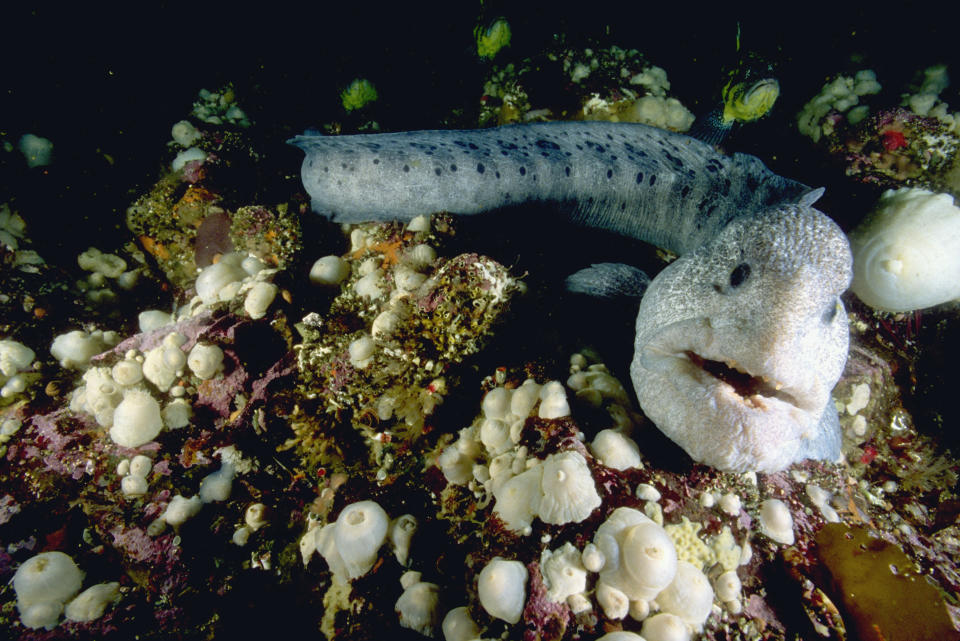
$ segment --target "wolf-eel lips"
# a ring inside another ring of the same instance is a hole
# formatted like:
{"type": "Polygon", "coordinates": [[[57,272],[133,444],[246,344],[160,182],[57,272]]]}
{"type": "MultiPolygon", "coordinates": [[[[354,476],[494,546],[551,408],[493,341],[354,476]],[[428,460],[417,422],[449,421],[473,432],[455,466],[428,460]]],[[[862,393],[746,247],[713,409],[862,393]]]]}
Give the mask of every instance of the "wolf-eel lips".
{"type": "Polygon", "coordinates": [[[749,405],[756,406],[759,397],[776,398],[791,405],[800,407],[801,403],[791,394],[785,391],[782,383],[772,381],[764,376],[756,376],[740,368],[735,361],[729,360],[723,362],[703,357],[692,351],[688,350],[682,353],[691,363],[714,378],[726,384],[749,405]]]}

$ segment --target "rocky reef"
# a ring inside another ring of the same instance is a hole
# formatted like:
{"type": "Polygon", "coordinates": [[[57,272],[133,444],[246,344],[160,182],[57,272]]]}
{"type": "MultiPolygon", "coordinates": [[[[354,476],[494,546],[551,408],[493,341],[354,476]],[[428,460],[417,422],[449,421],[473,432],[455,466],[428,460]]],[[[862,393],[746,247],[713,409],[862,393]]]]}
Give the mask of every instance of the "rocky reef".
{"type": "MultiPolygon", "coordinates": [[[[960,639],[960,508],[950,392],[957,314],[952,306],[921,315],[876,313],[846,294],[852,331],[849,360],[834,394],[844,434],[842,461],[798,463],[778,474],[724,473],[692,462],[639,412],[619,355],[593,348],[607,329],[589,301],[529,287],[544,280],[523,257],[502,258],[462,220],[430,211],[410,222],[340,226],[316,221],[295,182],[279,180],[258,145],[257,130],[230,88],[201,94],[190,120],[174,124],[162,174],[132,196],[125,217],[127,241],[57,262],[30,249],[31,219],[10,203],[0,208],[0,386],[0,637],[29,639],[188,639],[285,633],[331,639],[638,639],[960,639]]],[[[564,45],[541,60],[491,68],[480,119],[485,123],[590,115],[601,94],[613,102],[668,101],[666,74],[631,49],[576,50],[564,45]],[[562,72],[554,94],[540,102],[528,89],[540,63],[562,72]]],[[[855,177],[909,182],[917,167],[942,179],[955,148],[893,160],[947,126],[928,117],[884,110],[861,121],[843,141],[855,177]]],[[[841,139],[818,126],[834,154],[841,139]]],[[[661,266],[670,260],[650,250],[645,260],[661,266]]]]}

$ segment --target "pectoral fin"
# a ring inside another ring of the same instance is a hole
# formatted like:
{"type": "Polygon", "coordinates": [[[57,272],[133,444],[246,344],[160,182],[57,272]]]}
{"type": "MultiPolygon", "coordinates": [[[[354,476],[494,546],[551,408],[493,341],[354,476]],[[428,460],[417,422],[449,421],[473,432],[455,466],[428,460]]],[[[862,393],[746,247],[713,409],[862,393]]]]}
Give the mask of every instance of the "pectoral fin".
{"type": "Polygon", "coordinates": [[[598,263],[582,269],[567,277],[565,285],[568,291],[598,298],[611,299],[632,299],[639,300],[645,292],[651,280],[647,274],[638,268],[629,265],[618,263],[598,263]]]}

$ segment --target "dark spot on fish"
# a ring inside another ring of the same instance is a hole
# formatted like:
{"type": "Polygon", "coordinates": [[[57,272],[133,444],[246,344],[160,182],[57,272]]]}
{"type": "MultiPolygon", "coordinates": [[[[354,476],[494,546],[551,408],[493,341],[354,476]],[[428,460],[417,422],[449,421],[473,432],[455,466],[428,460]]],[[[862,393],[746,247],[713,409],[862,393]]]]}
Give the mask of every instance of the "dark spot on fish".
{"type": "Polygon", "coordinates": [[[449,168],[451,172],[453,172],[457,171],[457,165],[455,164],[451,164],[449,168]]]}
{"type": "Polygon", "coordinates": [[[610,158],[611,161],[617,161],[618,157],[615,155],[611,155],[610,158]]]}
{"type": "Polygon", "coordinates": [[[379,158],[375,158],[372,160],[372,164],[376,165],[380,163],[380,162],[379,158]]]}
{"type": "Polygon", "coordinates": [[[409,172],[410,170],[410,166],[405,164],[402,169],[405,172],[409,172]]]}
{"type": "Polygon", "coordinates": [[[657,178],[655,174],[652,174],[649,179],[649,185],[652,186],[655,184],[657,178]]]}
{"type": "Polygon", "coordinates": [[[500,179],[501,177],[501,175],[499,171],[496,171],[495,174],[495,178],[500,179]]]}
{"type": "Polygon", "coordinates": [[[684,186],[681,190],[680,194],[681,198],[686,198],[691,190],[690,186],[684,186]]]}
{"type": "Polygon", "coordinates": [[[608,169],[606,174],[608,179],[611,179],[613,175],[613,171],[612,169],[608,169]]]}
{"type": "Polygon", "coordinates": [[[622,202],[620,208],[621,211],[625,211],[627,204],[626,202],[622,202]]]}
{"type": "Polygon", "coordinates": [[[502,150],[500,153],[504,156],[508,156],[510,155],[508,151],[502,150]]]}
{"type": "Polygon", "coordinates": [[[684,167],[682,160],[678,158],[667,152],[665,152],[665,156],[678,170],[684,167]]]}
{"type": "Polygon", "coordinates": [[[747,178],[746,183],[748,191],[752,192],[756,191],[759,185],[759,182],[756,177],[752,175],[748,175],[747,178]]]}
{"type": "Polygon", "coordinates": [[[478,173],[483,174],[485,171],[485,167],[482,163],[478,163],[476,169],[478,173]]]}
{"type": "Polygon", "coordinates": [[[536,146],[542,149],[547,149],[558,150],[561,148],[556,143],[544,139],[540,139],[535,142],[536,146]]]}
{"type": "Polygon", "coordinates": [[[522,176],[526,174],[526,168],[522,166],[519,168],[519,172],[521,176],[522,176]]]}
{"type": "Polygon", "coordinates": [[[731,288],[736,288],[743,284],[749,277],[751,272],[750,264],[746,263],[741,263],[733,269],[730,275],[729,283],[731,288]]]}
{"type": "Polygon", "coordinates": [[[638,172],[636,178],[636,182],[637,184],[641,184],[644,180],[644,176],[643,172],[638,172]]]}
{"type": "Polygon", "coordinates": [[[612,141],[613,139],[612,135],[608,133],[606,136],[607,139],[612,141]]]}
{"type": "Polygon", "coordinates": [[[568,165],[566,168],[565,166],[565,175],[569,177],[571,173],[571,169],[568,165]]]}
{"type": "Polygon", "coordinates": [[[475,150],[479,149],[477,145],[471,142],[472,143],[468,143],[468,147],[473,150],[475,150]]]}
{"type": "Polygon", "coordinates": [[[327,173],[329,172],[329,168],[328,166],[324,166],[323,169],[324,172],[327,173]]]}
{"type": "Polygon", "coordinates": [[[442,172],[441,168],[438,167],[434,169],[436,175],[439,176],[443,173],[442,172]]]}
{"type": "Polygon", "coordinates": [[[341,163],[341,169],[347,169],[347,164],[345,163],[341,163]]]}

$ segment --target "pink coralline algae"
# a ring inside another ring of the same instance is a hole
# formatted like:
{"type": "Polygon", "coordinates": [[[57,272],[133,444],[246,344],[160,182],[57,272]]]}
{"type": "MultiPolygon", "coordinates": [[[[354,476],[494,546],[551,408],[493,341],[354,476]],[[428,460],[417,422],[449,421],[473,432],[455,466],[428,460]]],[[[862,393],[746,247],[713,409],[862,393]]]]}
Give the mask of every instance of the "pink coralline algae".
{"type": "Polygon", "coordinates": [[[157,537],[150,537],[142,528],[134,527],[126,527],[118,525],[109,532],[113,538],[113,543],[117,549],[122,550],[130,561],[141,563],[148,563],[152,565],[176,563],[181,555],[181,548],[171,544],[174,535],[170,534],[157,537]]]}
{"type": "Polygon", "coordinates": [[[570,607],[565,603],[558,603],[551,601],[547,598],[547,588],[544,583],[538,562],[533,562],[526,565],[529,575],[528,587],[529,595],[523,612],[524,632],[523,641],[549,641],[563,639],[570,617],[570,607]]]}

